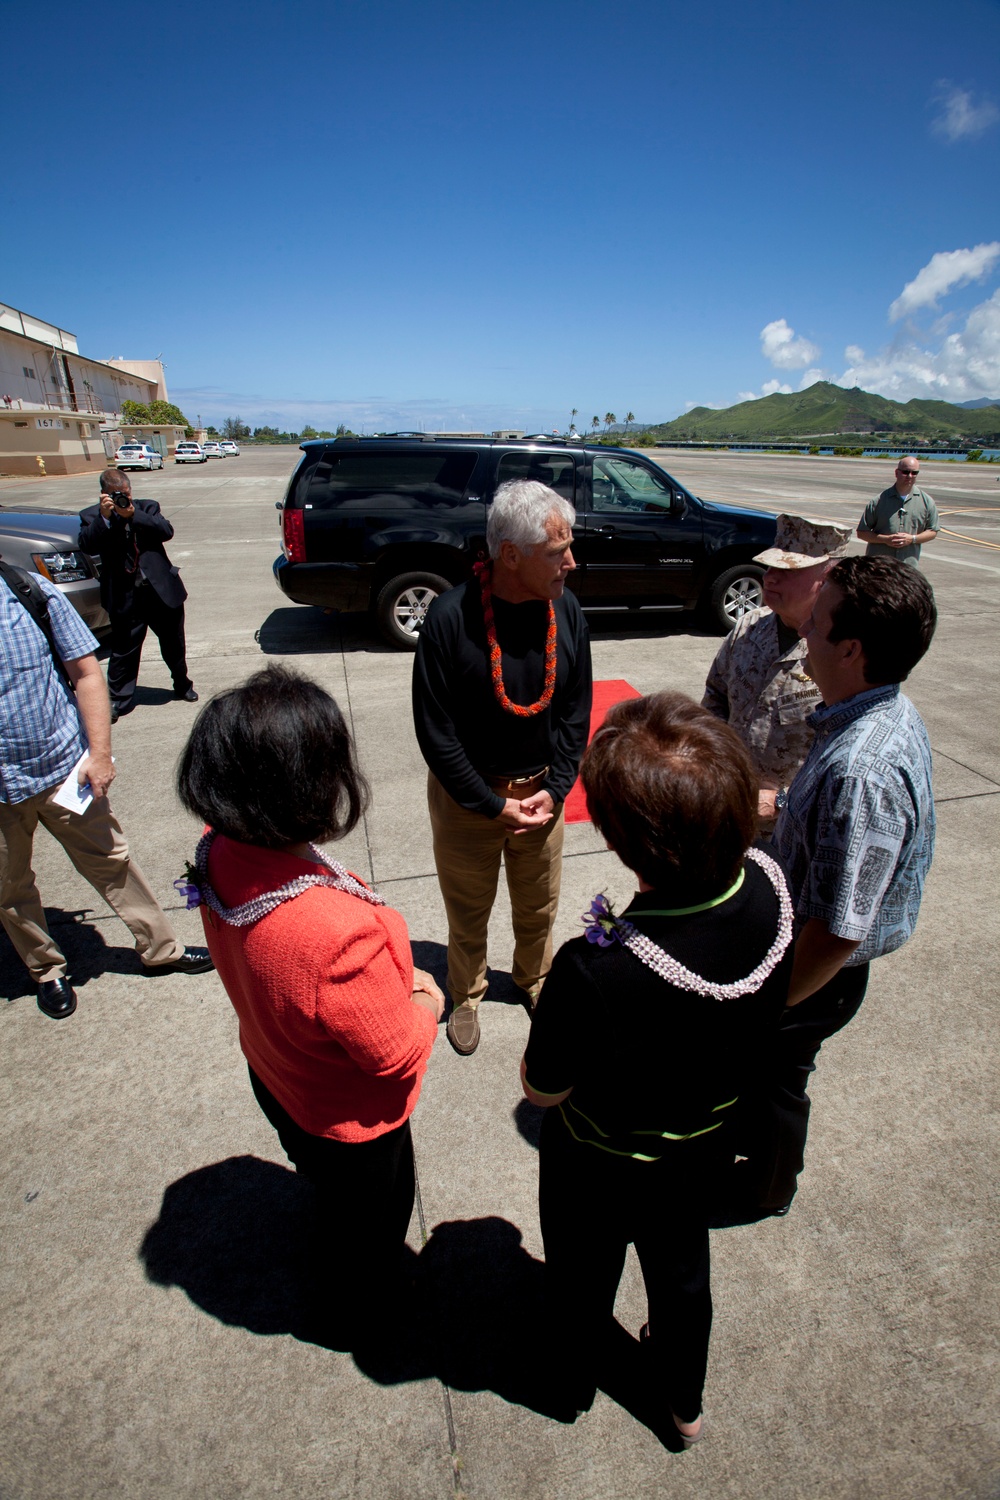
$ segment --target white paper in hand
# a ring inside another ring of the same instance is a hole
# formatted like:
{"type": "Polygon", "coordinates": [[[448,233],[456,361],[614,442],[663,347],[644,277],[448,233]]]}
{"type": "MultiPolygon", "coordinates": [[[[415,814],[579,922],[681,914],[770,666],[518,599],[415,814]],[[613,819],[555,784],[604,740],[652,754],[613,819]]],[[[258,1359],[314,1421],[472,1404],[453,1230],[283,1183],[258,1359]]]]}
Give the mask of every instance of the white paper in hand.
{"type": "Polygon", "coordinates": [[[89,748],[80,758],[66,779],[54,794],[51,800],[72,813],[83,814],[93,801],[93,794],[89,782],[81,786],[78,781],[78,773],[90,754],[89,748]]]}

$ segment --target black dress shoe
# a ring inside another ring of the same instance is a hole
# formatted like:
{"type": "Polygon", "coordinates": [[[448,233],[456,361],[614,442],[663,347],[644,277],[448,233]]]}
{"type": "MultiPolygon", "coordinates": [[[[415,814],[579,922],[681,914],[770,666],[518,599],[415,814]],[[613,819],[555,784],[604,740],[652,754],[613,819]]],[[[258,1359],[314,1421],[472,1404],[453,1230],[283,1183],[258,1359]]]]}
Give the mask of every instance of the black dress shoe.
{"type": "Polygon", "coordinates": [[[169,963],[156,965],[145,965],[146,974],[155,974],[178,973],[192,975],[208,971],[214,968],[214,963],[207,948],[187,947],[179,958],[169,963]]]}
{"type": "Polygon", "coordinates": [[[193,686],[189,686],[185,691],[175,690],[173,695],[175,700],[180,701],[195,702],[199,701],[199,695],[193,686]]]}
{"type": "Polygon", "coordinates": [[[69,1016],[77,1009],[77,996],[66,978],[61,978],[56,980],[41,982],[38,986],[37,1003],[40,1010],[50,1018],[57,1019],[69,1016]]]}

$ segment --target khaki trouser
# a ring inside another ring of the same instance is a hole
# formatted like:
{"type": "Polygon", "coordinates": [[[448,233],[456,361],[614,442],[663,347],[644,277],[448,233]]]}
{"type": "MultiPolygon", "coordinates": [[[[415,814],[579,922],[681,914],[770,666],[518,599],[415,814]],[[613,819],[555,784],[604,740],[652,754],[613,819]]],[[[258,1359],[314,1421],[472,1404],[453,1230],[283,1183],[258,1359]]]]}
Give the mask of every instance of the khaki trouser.
{"type": "Polygon", "coordinates": [[[16,804],[0,803],[0,920],[35,984],[66,977],[67,961],[48,931],[31,863],[33,835],[40,821],[64,848],[77,870],[98,892],[132,931],[142,963],[150,967],[175,961],[185,949],[156,900],[142,872],[129,856],[126,841],[106,797],[95,798],[84,814],[71,813],[51,802],[55,788],[16,804]]]}
{"type": "Polygon", "coordinates": [[[510,899],[515,943],[512,979],[528,993],[546,976],[552,962],[552,935],[560,888],[564,827],[562,804],[543,828],[516,835],[499,821],[459,807],[433,775],[428,775],[428,799],[436,867],[449,925],[448,958],[448,989],[454,1004],[478,1005],[486,991],[488,921],[495,899],[502,856],[510,899]]]}

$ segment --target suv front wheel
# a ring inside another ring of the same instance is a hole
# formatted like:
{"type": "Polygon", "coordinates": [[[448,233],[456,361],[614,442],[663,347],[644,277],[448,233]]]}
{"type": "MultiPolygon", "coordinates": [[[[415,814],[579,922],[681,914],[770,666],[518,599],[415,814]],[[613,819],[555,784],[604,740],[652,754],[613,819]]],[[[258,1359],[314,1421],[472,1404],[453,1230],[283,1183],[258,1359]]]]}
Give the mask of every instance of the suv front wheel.
{"type": "Polygon", "coordinates": [[[428,609],[435,598],[452,587],[451,582],[442,576],[427,572],[409,572],[392,579],[379,592],[375,608],[376,619],[383,637],[396,648],[416,650],[419,633],[428,609]]]}
{"type": "Polygon", "coordinates": [[[764,570],[761,566],[751,563],[737,566],[726,570],[716,578],[712,585],[709,597],[709,612],[714,623],[727,633],[751,610],[761,607],[763,603],[762,581],[764,570]]]}

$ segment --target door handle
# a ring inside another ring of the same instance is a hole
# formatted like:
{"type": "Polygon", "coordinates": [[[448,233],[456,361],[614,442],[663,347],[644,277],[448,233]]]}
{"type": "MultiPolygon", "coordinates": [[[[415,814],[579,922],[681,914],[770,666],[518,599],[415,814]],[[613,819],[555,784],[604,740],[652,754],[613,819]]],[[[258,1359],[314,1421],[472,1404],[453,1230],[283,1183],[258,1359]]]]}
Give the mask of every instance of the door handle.
{"type": "Polygon", "coordinates": [[[589,530],[588,535],[597,536],[606,539],[612,539],[617,532],[613,526],[607,527],[596,527],[589,530]]]}

